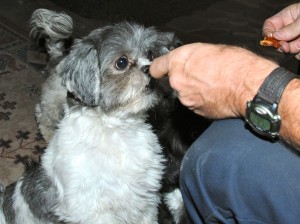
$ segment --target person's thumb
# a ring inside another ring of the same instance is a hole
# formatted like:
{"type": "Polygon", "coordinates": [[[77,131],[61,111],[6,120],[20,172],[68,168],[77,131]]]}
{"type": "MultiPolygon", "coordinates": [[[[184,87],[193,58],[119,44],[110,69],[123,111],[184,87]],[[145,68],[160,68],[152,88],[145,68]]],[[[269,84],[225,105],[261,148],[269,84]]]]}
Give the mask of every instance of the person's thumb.
{"type": "Polygon", "coordinates": [[[279,40],[286,41],[288,42],[289,41],[293,40],[299,36],[300,34],[300,19],[297,19],[292,23],[288,25],[283,27],[280,29],[276,31],[272,32],[273,37],[279,40]]]}

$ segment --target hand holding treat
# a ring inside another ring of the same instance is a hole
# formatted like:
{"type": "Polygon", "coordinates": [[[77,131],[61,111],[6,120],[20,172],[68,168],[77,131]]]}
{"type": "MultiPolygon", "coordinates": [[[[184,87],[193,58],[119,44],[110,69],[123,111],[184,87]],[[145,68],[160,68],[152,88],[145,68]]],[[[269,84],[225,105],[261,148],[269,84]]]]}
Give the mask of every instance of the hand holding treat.
{"type": "Polygon", "coordinates": [[[296,54],[296,57],[299,61],[300,57],[300,3],[295,3],[285,8],[273,16],[264,21],[263,28],[263,35],[267,37],[261,41],[261,45],[266,46],[273,46],[283,52],[286,53],[296,54]]]}

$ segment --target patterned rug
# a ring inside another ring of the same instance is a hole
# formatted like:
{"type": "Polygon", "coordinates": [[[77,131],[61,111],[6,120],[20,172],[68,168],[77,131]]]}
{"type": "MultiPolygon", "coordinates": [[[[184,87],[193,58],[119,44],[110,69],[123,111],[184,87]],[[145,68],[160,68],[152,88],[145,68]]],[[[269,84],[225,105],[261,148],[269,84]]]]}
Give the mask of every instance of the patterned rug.
{"type": "Polygon", "coordinates": [[[24,164],[30,159],[38,160],[46,145],[40,134],[35,120],[34,111],[35,105],[39,99],[41,86],[45,79],[42,71],[45,66],[47,59],[47,55],[32,46],[33,45],[23,30],[10,24],[4,19],[0,17],[0,183],[6,185],[16,180],[24,172],[24,164]]]}

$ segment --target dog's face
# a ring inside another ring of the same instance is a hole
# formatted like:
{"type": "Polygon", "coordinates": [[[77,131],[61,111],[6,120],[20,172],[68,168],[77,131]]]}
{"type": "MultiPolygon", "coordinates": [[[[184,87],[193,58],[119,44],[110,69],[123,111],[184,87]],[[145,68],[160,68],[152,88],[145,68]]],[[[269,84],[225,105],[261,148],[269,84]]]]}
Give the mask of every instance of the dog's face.
{"type": "Polygon", "coordinates": [[[120,110],[135,113],[150,108],[157,100],[156,92],[152,87],[151,78],[149,74],[149,66],[153,58],[167,53],[171,49],[180,44],[180,41],[175,37],[173,33],[160,33],[152,28],[145,28],[139,25],[131,23],[123,22],[113,26],[109,26],[95,30],[86,37],[76,41],[72,47],[70,52],[58,66],[58,71],[63,79],[63,83],[67,88],[71,92],[85,104],[88,106],[100,106],[103,111],[107,113],[120,110]]]}

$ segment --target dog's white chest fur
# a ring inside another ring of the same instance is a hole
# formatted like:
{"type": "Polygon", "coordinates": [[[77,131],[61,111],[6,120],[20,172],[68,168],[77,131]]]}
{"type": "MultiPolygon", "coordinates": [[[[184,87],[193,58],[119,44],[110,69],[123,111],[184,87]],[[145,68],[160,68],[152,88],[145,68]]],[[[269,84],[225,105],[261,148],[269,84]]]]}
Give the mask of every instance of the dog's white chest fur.
{"type": "Polygon", "coordinates": [[[157,215],[157,206],[160,200],[158,193],[163,172],[163,159],[156,135],[151,131],[151,127],[144,123],[143,118],[130,118],[123,120],[106,116],[94,109],[72,111],[63,119],[59,129],[52,140],[43,158],[42,164],[58,189],[58,205],[55,211],[57,215],[70,222],[91,223],[91,224],[102,223],[156,223],[157,215]]]}

